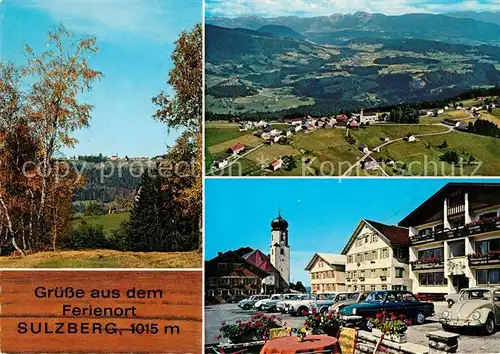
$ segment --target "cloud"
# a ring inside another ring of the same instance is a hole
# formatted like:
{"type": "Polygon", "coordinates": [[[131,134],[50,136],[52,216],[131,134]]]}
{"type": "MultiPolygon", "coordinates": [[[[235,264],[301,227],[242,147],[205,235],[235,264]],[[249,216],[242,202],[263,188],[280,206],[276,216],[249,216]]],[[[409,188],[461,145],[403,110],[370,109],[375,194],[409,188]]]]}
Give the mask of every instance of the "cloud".
{"type": "Polygon", "coordinates": [[[401,0],[291,0],[287,1],[279,0],[206,0],[206,11],[209,16],[234,17],[255,15],[256,16],[270,17],[296,15],[308,17],[329,15],[336,13],[354,13],[360,11],[372,13],[382,13],[390,15],[409,13],[436,13],[467,10],[486,11],[499,10],[500,6],[497,0],[461,0],[451,1],[447,0],[433,1],[401,0]]]}
{"type": "Polygon", "coordinates": [[[151,0],[128,0],[123,1],[111,0],[102,1],[98,0],[91,1],[75,0],[27,0],[19,2],[24,6],[35,8],[48,14],[58,22],[62,22],[72,30],[99,36],[105,39],[118,39],[123,40],[127,35],[141,37],[163,42],[172,42],[178,35],[181,30],[190,28],[196,23],[201,22],[202,5],[200,0],[173,1],[151,0]]]}

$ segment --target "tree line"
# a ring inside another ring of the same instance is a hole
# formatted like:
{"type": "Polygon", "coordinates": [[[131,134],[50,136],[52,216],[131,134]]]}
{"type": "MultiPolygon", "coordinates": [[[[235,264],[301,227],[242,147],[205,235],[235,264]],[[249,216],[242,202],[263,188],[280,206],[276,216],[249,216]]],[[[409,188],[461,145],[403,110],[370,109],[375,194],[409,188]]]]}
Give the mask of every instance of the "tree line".
{"type": "Polygon", "coordinates": [[[211,121],[224,120],[228,121],[235,120],[255,121],[266,120],[275,120],[299,117],[307,115],[318,117],[358,112],[362,109],[369,110],[376,110],[380,112],[391,111],[399,107],[406,106],[415,110],[432,109],[449,105],[455,105],[456,102],[469,99],[473,99],[482,96],[500,96],[500,86],[496,86],[488,89],[478,89],[465,92],[458,94],[454,93],[443,99],[412,102],[396,105],[378,105],[368,108],[356,101],[347,100],[343,100],[341,104],[335,106],[331,101],[321,100],[310,106],[302,106],[279,111],[261,112],[252,111],[248,112],[242,112],[236,111],[225,114],[214,113],[209,111],[206,112],[206,120],[211,121]]]}

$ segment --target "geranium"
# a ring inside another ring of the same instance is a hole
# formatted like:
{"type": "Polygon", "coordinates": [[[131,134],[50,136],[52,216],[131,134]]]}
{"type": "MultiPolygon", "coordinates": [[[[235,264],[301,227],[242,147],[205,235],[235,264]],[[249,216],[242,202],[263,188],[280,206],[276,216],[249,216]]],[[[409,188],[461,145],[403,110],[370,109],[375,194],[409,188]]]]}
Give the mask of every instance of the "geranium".
{"type": "Polygon", "coordinates": [[[239,343],[251,340],[264,340],[269,338],[270,329],[283,327],[287,324],[280,319],[273,315],[269,316],[262,313],[257,313],[248,321],[237,320],[235,323],[229,324],[225,322],[221,323],[219,339],[223,338],[227,338],[234,343],[239,343]]]}
{"type": "Polygon", "coordinates": [[[308,316],[304,323],[304,326],[311,329],[313,332],[320,333],[332,334],[338,331],[340,327],[340,320],[337,314],[333,312],[326,312],[322,314],[315,314],[308,316]]]}
{"type": "Polygon", "coordinates": [[[411,321],[407,319],[403,314],[397,316],[393,313],[382,312],[376,314],[375,318],[371,318],[370,321],[372,328],[378,329],[385,334],[394,336],[399,337],[404,333],[411,324],[411,321]]]}

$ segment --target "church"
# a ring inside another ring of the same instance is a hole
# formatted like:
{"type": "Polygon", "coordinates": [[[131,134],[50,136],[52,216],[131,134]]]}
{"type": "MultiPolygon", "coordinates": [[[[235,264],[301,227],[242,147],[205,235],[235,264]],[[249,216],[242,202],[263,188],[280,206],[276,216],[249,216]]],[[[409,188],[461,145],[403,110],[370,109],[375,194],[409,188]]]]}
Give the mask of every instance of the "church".
{"type": "Polygon", "coordinates": [[[237,250],[228,251],[224,253],[219,252],[218,256],[206,262],[205,272],[206,290],[207,299],[217,299],[226,301],[239,296],[246,296],[258,294],[270,294],[288,292],[290,288],[290,247],[288,237],[288,223],[278,210],[278,216],[271,221],[271,242],[268,256],[260,250],[247,247],[243,247],[237,250]]]}

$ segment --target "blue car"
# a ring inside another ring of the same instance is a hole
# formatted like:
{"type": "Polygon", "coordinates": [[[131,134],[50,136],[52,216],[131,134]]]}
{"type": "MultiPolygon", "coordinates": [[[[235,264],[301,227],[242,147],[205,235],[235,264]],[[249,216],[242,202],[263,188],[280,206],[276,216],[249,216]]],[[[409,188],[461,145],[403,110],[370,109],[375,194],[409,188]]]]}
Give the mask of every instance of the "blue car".
{"type": "Polygon", "coordinates": [[[403,315],[415,324],[423,324],[427,317],[434,315],[434,304],[419,301],[411,292],[400,290],[388,290],[386,291],[374,291],[366,298],[365,302],[349,305],[340,309],[340,313],[343,324],[348,327],[358,327],[364,329],[371,330],[370,318],[374,318],[377,313],[383,312],[392,313],[396,315],[403,315]]]}

